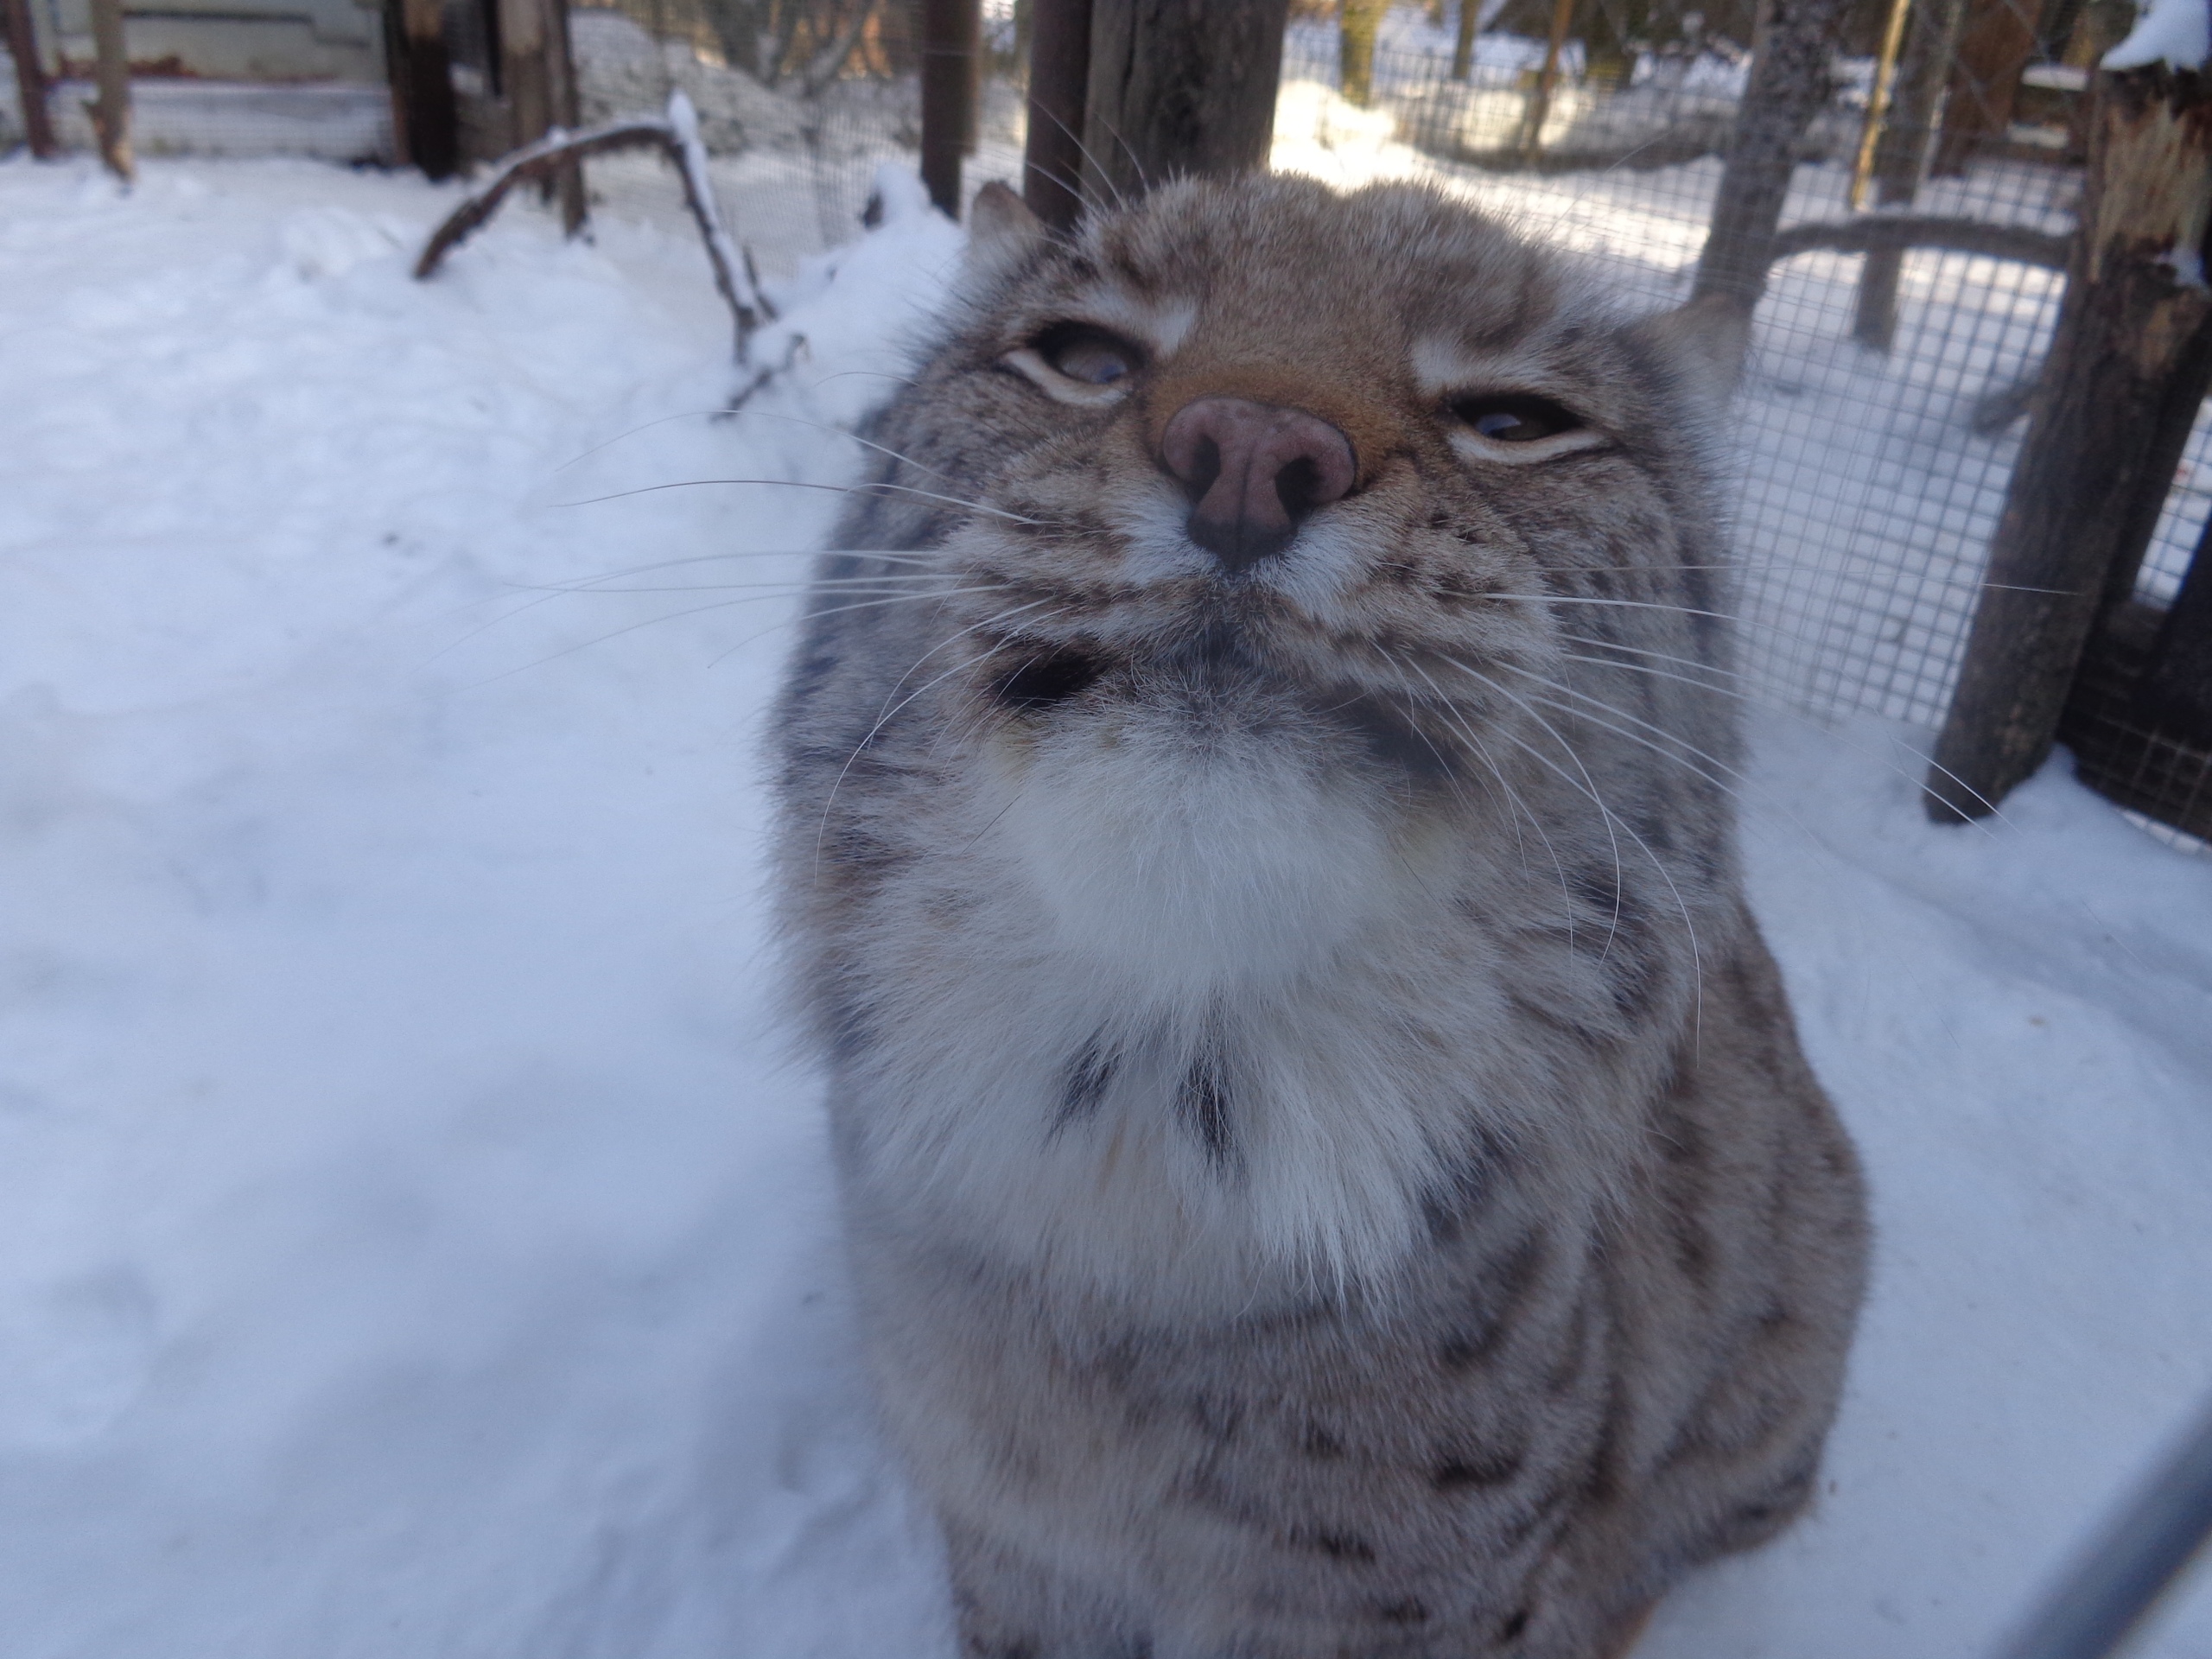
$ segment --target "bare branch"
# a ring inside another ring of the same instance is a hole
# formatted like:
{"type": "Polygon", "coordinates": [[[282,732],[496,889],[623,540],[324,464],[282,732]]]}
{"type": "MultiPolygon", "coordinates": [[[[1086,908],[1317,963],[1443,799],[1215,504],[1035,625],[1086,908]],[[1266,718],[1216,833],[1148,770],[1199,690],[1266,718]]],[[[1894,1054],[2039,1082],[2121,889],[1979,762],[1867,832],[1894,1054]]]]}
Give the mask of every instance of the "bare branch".
{"type": "Polygon", "coordinates": [[[499,162],[486,183],[474,191],[438,226],[425,245],[412,272],[418,281],[433,276],[447,254],[488,221],[518,184],[555,179],[565,166],[593,156],[637,149],[656,149],[675,167],[683,183],[686,203],[702,236],[718,289],[734,315],[738,357],[742,359],[749,337],[763,320],[774,318],[774,308],[758,290],[749,257],[728,233],[714,200],[696,137],[696,120],[681,92],[672,94],[668,118],[623,120],[570,136],[556,131],[499,162]]]}
{"type": "Polygon", "coordinates": [[[1800,225],[1775,232],[1767,251],[1768,264],[1814,250],[1847,252],[1899,251],[1912,249],[1936,250],[2007,259],[2059,270],[2066,269],[2072,236],[1955,218],[1926,215],[1883,214],[1800,225]]]}

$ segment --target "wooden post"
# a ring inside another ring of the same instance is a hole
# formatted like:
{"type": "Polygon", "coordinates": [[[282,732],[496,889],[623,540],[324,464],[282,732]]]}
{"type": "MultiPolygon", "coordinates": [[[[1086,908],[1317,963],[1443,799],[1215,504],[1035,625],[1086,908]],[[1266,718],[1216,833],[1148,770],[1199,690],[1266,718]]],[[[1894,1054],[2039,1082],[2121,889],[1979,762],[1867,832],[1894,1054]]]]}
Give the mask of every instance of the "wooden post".
{"type": "Polygon", "coordinates": [[[979,34],[980,0],[923,0],[921,58],[922,138],[921,172],[933,205],[957,219],[960,214],[962,158],[969,146],[975,88],[975,65],[979,34]]]}
{"type": "Polygon", "coordinates": [[[1060,231],[1071,227],[1080,214],[1084,166],[1083,146],[1092,16],[1091,0],[1035,0],[1033,9],[1027,121],[1023,195],[1027,206],[1047,225],[1060,231]]]}
{"type": "Polygon", "coordinates": [[[1941,176],[1963,174],[1967,161],[1984,137],[2003,138],[2009,126],[2020,77],[2035,54],[2037,8],[2032,0],[1970,0],[1955,52],[1934,171],[1941,176]]]}
{"type": "Polygon", "coordinates": [[[1481,9],[1480,0],[1459,0],[1451,74],[1453,79],[1465,83],[1471,79],[1475,42],[1481,9]]]}
{"type": "Polygon", "coordinates": [[[95,41],[97,99],[88,106],[104,163],[119,178],[128,183],[135,175],[135,162],[131,144],[128,64],[121,0],[90,0],[95,41]]]}
{"type": "Polygon", "coordinates": [[[2150,655],[2137,700],[2155,719],[2188,732],[2202,748],[2212,749],[2212,522],[2208,522],[2176,598],[2169,608],[2150,655]]]}
{"type": "MultiPolygon", "coordinates": [[[[572,133],[581,124],[581,105],[566,0],[548,0],[551,26],[549,35],[548,59],[552,112],[556,124],[572,133]]],[[[572,238],[582,233],[588,219],[588,200],[581,156],[570,159],[556,175],[555,189],[560,203],[564,235],[572,238]]]]}
{"type": "Polygon", "coordinates": [[[29,0],[5,0],[0,16],[4,16],[7,40],[13,61],[28,145],[35,160],[50,160],[58,153],[47,104],[47,85],[38,51],[29,0]]]}
{"type": "Polygon", "coordinates": [[[458,111],[451,79],[449,52],[444,36],[442,0],[391,0],[391,63],[396,135],[406,159],[435,181],[451,177],[458,168],[460,143],[458,111]]]}
{"type": "MultiPolygon", "coordinates": [[[[507,100],[512,128],[508,148],[518,149],[536,143],[554,129],[573,124],[575,97],[567,53],[565,20],[560,10],[560,0],[495,0],[501,64],[500,82],[507,100]]],[[[561,200],[565,231],[572,236],[581,232],[584,219],[584,197],[580,164],[573,157],[566,159],[550,181],[549,194],[561,200]]]]}
{"type": "Polygon", "coordinates": [[[1746,308],[1755,303],[1764,287],[1769,256],[1795,162],[1795,147],[1829,94],[1829,57],[1847,0],[1772,0],[1761,10],[1765,26],[1760,34],[1694,286],[1693,298],[1720,295],[1746,308]]]}
{"type": "Polygon", "coordinates": [[[1912,0],[1891,0],[1884,34],[1876,58],[1874,76],[1862,125],[1861,137],[1847,194],[1847,205],[1853,212],[1863,208],[1879,137],[1884,130],[1898,56],[1912,0]]]}
{"type": "MultiPolygon", "coordinates": [[[[1963,11],[1963,0],[1917,0],[1912,8],[1908,43],[1894,83],[1891,99],[1871,162],[1878,206],[1909,206],[1914,202],[1928,173],[1936,118],[1963,11]]],[[[1893,343],[1903,261],[1902,250],[1871,252],[1862,264],[1853,328],[1854,337],[1866,346],[1886,353],[1893,343]]]]}
{"type": "Polygon", "coordinates": [[[1545,56],[1525,112],[1518,148],[1523,159],[1532,161],[1541,152],[1542,130],[1548,118],[1560,57],[1571,24],[1576,0],[1555,0],[1545,56]]]}
{"type": "Polygon", "coordinates": [[[1349,102],[1363,109],[1372,103],[1374,59],[1380,25],[1389,9],[1388,0],[1339,0],[1339,77],[1341,95],[1349,102]]]}
{"type": "Polygon", "coordinates": [[[1960,680],[1928,780],[1929,815],[1941,822],[1981,817],[2037,767],[2050,750],[2063,705],[2098,616],[2128,594],[2196,411],[2212,382],[2212,290],[2205,288],[2202,263],[2212,212],[2212,87],[2202,76],[2159,67],[2100,77],[2085,197],[2062,314],[1991,550],[1988,580],[1975,614],[1960,680]]]}
{"type": "Polygon", "coordinates": [[[1086,200],[1096,201],[1129,199],[1176,175],[1230,175],[1265,167],[1270,146],[1288,0],[1094,0],[1084,139],[1086,200]]]}

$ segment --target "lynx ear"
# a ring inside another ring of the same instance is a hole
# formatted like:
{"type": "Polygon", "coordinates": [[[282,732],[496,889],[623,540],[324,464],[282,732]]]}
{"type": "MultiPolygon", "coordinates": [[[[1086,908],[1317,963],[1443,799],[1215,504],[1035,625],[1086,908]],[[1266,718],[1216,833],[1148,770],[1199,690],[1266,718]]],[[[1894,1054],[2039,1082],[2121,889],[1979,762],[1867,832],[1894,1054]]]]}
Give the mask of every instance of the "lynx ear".
{"type": "Polygon", "coordinates": [[[1031,250],[1051,236],[1046,226],[1006,184],[995,181],[983,185],[971,201],[968,260],[970,269],[981,276],[993,276],[1020,262],[1031,250]]]}
{"type": "Polygon", "coordinates": [[[1653,316],[1639,325],[1640,331],[1661,345],[1716,402],[1725,401],[1738,381],[1748,349],[1751,307],[1734,296],[1714,293],[1696,297],[1676,309],[1653,316]]]}

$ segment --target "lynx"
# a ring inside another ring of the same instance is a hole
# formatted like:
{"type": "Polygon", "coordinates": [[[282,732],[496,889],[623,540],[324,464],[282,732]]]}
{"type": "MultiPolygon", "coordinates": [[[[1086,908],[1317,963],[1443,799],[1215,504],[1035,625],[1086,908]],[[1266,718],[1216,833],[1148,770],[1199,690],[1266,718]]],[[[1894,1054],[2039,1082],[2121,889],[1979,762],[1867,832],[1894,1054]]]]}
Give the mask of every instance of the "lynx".
{"type": "Polygon", "coordinates": [[[1801,1054],[1777,970],[1745,906],[1733,837],[1728,594],[1709,455],[1742,320],[1695,308],[1640,321],[1503,225],[1426,188],[1182,181],[1052,236],[1000,187],[981,197],[963,293],[924,367],[865,432],[877,461],[823,559],[779,715],[779,893],[808,1026],[824,1058],[852,1268],[887,1429],[943,1522],[964,1652],[982,1659],[1589,1659],[1625,1651],[1655,1599],[1694,1563],[1766,1540],[1808,1503],[1862,1287],[1866,1227],[1855,1154],[1801,1054]]]}

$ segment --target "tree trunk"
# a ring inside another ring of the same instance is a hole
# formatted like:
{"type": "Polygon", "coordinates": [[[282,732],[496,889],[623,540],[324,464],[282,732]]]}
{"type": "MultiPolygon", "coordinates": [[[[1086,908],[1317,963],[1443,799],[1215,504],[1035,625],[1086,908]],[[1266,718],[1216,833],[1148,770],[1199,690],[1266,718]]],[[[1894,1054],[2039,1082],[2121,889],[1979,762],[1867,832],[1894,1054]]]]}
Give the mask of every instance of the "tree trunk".
{"type": "Polygon", "coordinates": [[[1829,61],[1847,0],[1772,0],[1764,21],[1694,287],[1693,298],[1720,294],[1748,309],[1764,290],[1770,249],[1795,164],[1795,149],[1829,94],[1829,61]]]}
{"type": "Polygon", "coordinates": [[[1524,159],[1532,160],[1541,151],[1542,130],[1548,121],[1558,74],[1560,58],[1573,18],[1576,0],[1555,0],[1545,55],[1525,110],[1517,148],[1524,159]]]}
{"type": "Polygon", "coordinates": [[[1023,196],[1028,207],[1047,225],[1060,231],[1071,227],[1080,214],[1084,172],[1083,147],[1092,20],[1092,0],[1035,0],[1033,12],[1023,196]]]}
{"type": "Polygon", "coordinates": [[[1371,105],[1373,95],[1373,73],[1376,46],[1381,23],[1389,10],[1388,0],[1341,0],[1339,54],[1340,92],[1347,101],[1363,108],[1371,105]]]}
{"type": "Polygon", "coordinates": [[[1134,198],[1152,186],[1178,175],[1230,175],[1264,168],[1269,152],[1288,0],[1094,0],[1085,124],[1084,195],[1091,203],[1134,198]]]}
{"type": "Polygon", "coordinates": [[[4,0],[6,35],[14,66],[27,143],[35,159],[50,160],[58,153],[47,104],[47,84],[39,57],[29,0],[4,0]]]}
{"type": "Polygon", "coordinates": [[[2212,382],[2212,293],[2202,283],[2208,218],[2212,218],[2212,91],[2200,76],[2156,67],[2101,78],[2082,214],[2057,331],[1992,546],[1987,584],[1976,611],[1961,677],[1929,779],[1930,816],[1941,821],[1981,817],[2039,766],[2050,751],[2062,709],[2098,616],[2127,597],[2197,410],[2212,382]]]}
{"type": "Polygon", "coordinates": [[[758,0],[702,0],[702,8],[728,65],[757,79],[760,78],[761,15],[758,0]]]}
{"type": "Polygon", "coordinates": [[[103,162],[118,177],[128,183],[135,175],[135,162],[131,143],[128,65],[121,0],[90,0],[96,51],[97,100],[89,108],[103,162]]]}
{"type": "Polygon", "coordinates": [[[1460,0],[1451,75],[1453,79],[1465,83],[1471,79],[1475,42],[1481,10],[1480,0],[1460,0]]]}

